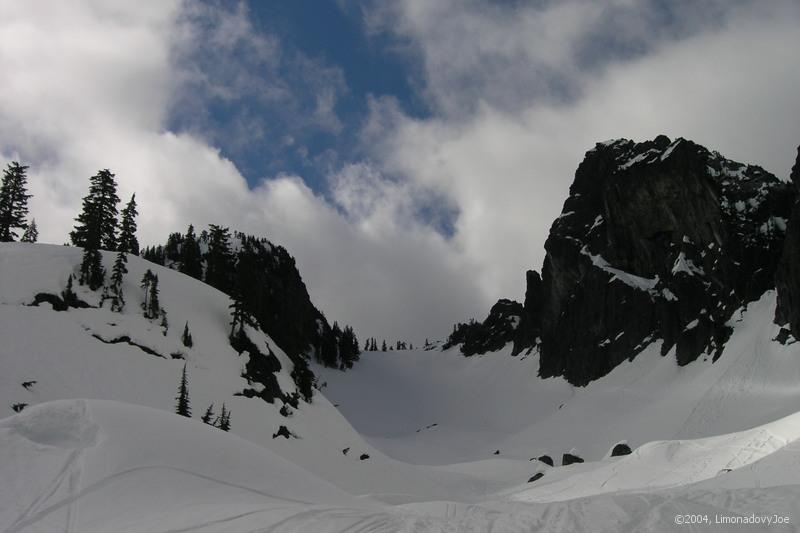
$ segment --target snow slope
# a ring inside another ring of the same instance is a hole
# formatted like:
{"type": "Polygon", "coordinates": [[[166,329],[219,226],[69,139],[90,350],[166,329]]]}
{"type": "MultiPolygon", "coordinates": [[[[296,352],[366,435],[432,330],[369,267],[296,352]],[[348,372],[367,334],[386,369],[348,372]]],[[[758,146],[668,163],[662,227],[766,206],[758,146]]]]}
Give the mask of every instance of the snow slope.
{"type": "Polygon", "coordinates": [[[368,352],[350,373],[314,369],[328,385],[324,392],[368,441],[394,458],[418,464],[440,464],[488,459],[499,449],[500,457],[521,461],[549,453],[558,464],[562,454],[575,448],[578,455],[589,460],[603,459],[617,442],[627,441],[633,448],[654,440],[706,437],[744,430],[776,420],[800,410],[800,349],[796,343],[784,346],[772,340],[779,330],[773,323],[775,294],[771,291],[737,315],[732,336],[719,360],[702,359],[678,368],[672,352],[662,357],[657,343],[640,354],[634,361],[623,363],[610,374],[583,387],[573,387],[561,378],[537,379],[537,355],[510,357],[510,346],[500,352],[465,358],[455,348],[444,352],[368,352]]]}
{"type": "MultiPolygon", "coordinates": [[[[64,400],[40,404],[0,422],[0,529],[6,532],[92,532],[161,533],[185,531],[224,532],[313,532],[598,531],[676,531],[694,529],[674,524],[675,514],[706,514],[711,522],[693,530],[731,531],[730,524],[714,524],[722,516],[788,516],[789,526],[743,527],[739,530],[793,531],[792,520],[800,511],[800,488],[797,484],[800,446],[796,438],[777,448],[737,470],[691,485],[691,477],[677,478],[688,473],[709,472],[697,450],[717,448],[718,442],[698,441],[656,445],[651,448],[670,448],[670,454],[648,452],[618,460],[551,469],[535,488],[521,488],[474,503],[436,501],[390,506],[351,496],[262,447],[197,422],[153,409],[104,400],[64,400]],[[571,498],[547,503],[537,499],[549,486],[560,484],[562,497],[571,491],[571,498]],[[658,490],[646,481],[669,475],[677,484],[670,490],[658,490]],[[613,471],[614,485],[593,483],[613,471]],[[569,478],[580,490],[569,487],[569,478]]],[[[797,416],[727,439],[723,452],[739,453],[751,446],[753,436],[768,430],[777,438],[797,437],[797,416]]]]}
{"type": "MultiPolygon", "coordinates": [[[[123,314],[96,307],[56,312],[47,304],[29,306],[37,292],[59,294],[80,261],[80,251],[66,246],[0,244],[0,407],[10,417],[0,421],[0,532],[333,531],[692,531],[673,522],[675,513],[708,513],[713,523],[694,530],[730,531],[730,524],[713,524],[715,515],[789,515],[790,524],[761,528],[768,531],[794,530],[800,515],[800,391],[800,361],[796,344],[784,346],[774,342],[774,293],[769,293],[736,316],[733,335],[718,362],[699,360],[683,368],[653,347],[585,388],[574,388],[561,379],[539,380],[537,354],[515,358],[504,352],[466,358],[454,351],[367,352],[349,373],[315,367],[323,390],[284,417],[279,411],[283,404],[235,395],[250,385],[241,375],[248,354],[239,355],[228,346],[229,298],[211,287],[132,256],[124,292],[128,306],[123,314]],[[148,267],[159,276],[162,302],[171,325],[167,331],[141,316],[139,280],[148,267]],[[194,421],[171,414],[183,363],[187,364],[194,421]],[[232,410],[232,434],[199,423],[198,417],[212,401],[218,408],[223,401],[232,410]],[[549,453],[558,465],[562,454],[571,450],[588,462],[554,469],[532,458],[549,453]],[[635,452],[622,458],[608,458],[610,448],[626,440],[635,452]],[[189,350],[179,340],[187,320],[196,344],[189,350]],[[282,424],[299,436],[295,439],[272,438],[282,424]],[[29,404],[17,415],[11,405],[29,404]],[[132,342],[110,343],[124,336],[132,342]]],[[[277,377],[284,392],[294,391],[289,357],[267,336],[253,328],[247,333],[257,345],[270,347],[282,365],[277,377]]],[[[95,306],[99,296],[75,285],[78,297],[95,306]]],[[[114,257],[104,254],[107,268],[114,257]]]]}

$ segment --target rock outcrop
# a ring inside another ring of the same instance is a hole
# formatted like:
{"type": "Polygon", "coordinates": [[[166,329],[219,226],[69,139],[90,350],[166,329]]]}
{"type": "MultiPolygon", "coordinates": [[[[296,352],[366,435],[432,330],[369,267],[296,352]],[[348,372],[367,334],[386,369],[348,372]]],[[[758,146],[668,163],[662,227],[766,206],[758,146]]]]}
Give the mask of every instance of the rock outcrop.
{"type": "MultiPolygon", "coordinates": [[[[660,136],[651,141],[639,143],[623,139],[599,143],[588,152],[579,167],[561,214],[554,222],[545,245],[546,254],[541,275],[528,271],[526,298],[514,336],[513,354],[539,350],[541,377],[563,376],[572,384],[583,385],[609,372],[623,361],[630,360],[652,343],[660,339],[662,356],[674,351],[678,365],[684,365],[702,356],[719,357],[732,329],[726,324],[733,312],[773,287],[795,193],[794,188],[759,167],[734,162],[685,139],[660,136]]],[[[800,286],[784,300],[800,301],[800,286]]],[[[800,240],[797,249],[786,253],[800,253],[800,240]]],[[[797,269],[797,260],[787,260],[797,269]]]]}
{"type": "Polygon", "coordinates": [[[442,348],[446,349],[455,345],[461,345],[461,351],[465,356],[470,356],[499,350],[517,337],[517,329],[521,321],[524,310],[523,305],[515,301],[505,299],[501,299],[492,307],[488,316],[483,322],[472,321],[462,324],[456,324],[452,333],[442,348]]]}
{"type": "MultiPolygon", "coordinates": [[[[800,339],[800,203],[795,203],[788,224],[786,236],[781,257],[776,274],[777,303],[776,314],[776,323],[783,326],[787,326],[795,339],[800,339]]],[[[797,158],[791,174],[791,180],[797,192],[800,193],[800,147],[798,147],[797,158]]]]}

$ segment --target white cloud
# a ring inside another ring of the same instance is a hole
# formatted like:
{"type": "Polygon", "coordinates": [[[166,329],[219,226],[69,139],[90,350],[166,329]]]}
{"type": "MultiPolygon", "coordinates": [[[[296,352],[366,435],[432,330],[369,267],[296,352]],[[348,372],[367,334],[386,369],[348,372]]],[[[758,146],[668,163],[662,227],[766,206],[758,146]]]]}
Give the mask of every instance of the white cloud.
{"type": "MultiPolygon", "coordinates": [[[[281,61],[281,42],[254,34],[244,11],[229,11],[222,19],[208,13],[198,18],[196,4],[156,2],[144,5],[32,0],[0,3],[0,71],[6,73],[0,93],[0,155],[31,163],[32,208],[44,241],[64,242],[91,175],[104,166],[116,171],[123,198],[136,191],[141,210],[140,237],[145,243],[161,242],[169,231],[214,222],[270,237],[294,254],[313,299],[330,318],[353,324],[360,335],[419,340],[446,334],[452,321],[483,316],[496,297],[523,297],[524,269],[540,266],[547,228],[559,211],[577,163],[596,140],[622,136],[644,138],[663,133],[693,138],[734,158],[765,164],[768,169],[785,174],[800,138],[799,105],[800,73],[791,67],[799,38],[797,10],[790,2],[728,10],[723,21],[681,32],[677,27],[625,60],[607,58],[587,68],[586,38],[620,1],[599,8],[592,2],[571,2],[551,8],[488,11],[477,4],[447,5],[447,16],[430,12],[432,3],[407,1],[410,12],[392,11],[395,23],[423,62],[424,90],[437,114],[425,120],[409,118],[392,97],[375,97],[361,138],[369,159],[340,166],[331,176],[331,201],[314,194],[298,176],[279,175],[250,190],[237,168],[214,147],[214,134],[168,131],[168,118],[177,105],[190,110],[188,88],[206,87],[199,102],[209,97],[235,99],[242,87],[265,89],[264,97],[280,103],[297,80],[246,77],[222,84],[186,55],[199,37],[198,19],[221,48],[261,50],[261,60],[273,65],[281,61]],[[445,238],[418,216],[438,210],[456,214],[453,237],[445,238]]],[[[321,76],[298,76],[300,80],[319,80],[307,120],[330,132],[342,127],[335,113],[337,70],[312,62],[299,66],[308,71],[324,70],[321,76]]],[[[625,44],[644,40],[650,25],[641,10],[628,12],[625,44]]],[[[281,131],[274,143],[304,149],[295,131],[281,131]]]]}
{"type": "MultiPolygon", "coordinates": [[[[539,93],[504,106],[491,101],[492,85],[509,82],[516,91],[525,87],[512,69],[508,78],[497,78],[493,65],[485,66],[487,49],[496,54],[497,43],[534,39],[522,29],[539,10],[525,9],[506,26],[482,17],[485,7],[454,14],[440,25],[420,22],[430,3],[407,0],[404,23],[395,26],[411,32],[428,72],[429,89],[445,112],[431,119],[415,119],[402,115],[393,99],[374,100],[372,118],[366,126],[373,154],[383,172],[444,192],[459,209],[453,245],[478,267],[474,279],[482,294],[522,298],[524,269],[541,267],[549,225],[560,211],[575,170],[585,151],[603,139],[623,137],[645,140],[662,133],[694,139],[733,158],[762,165],[781,176],[786,176],[800,139],[800,100],[800,71],[791,68],[800,38],[800,9],[789,2],[741,7],[728,12],[724,21],[678,39],[661,42],[644,55],[625,61],[608,61],[603,69],[580,69],[580,57],[570,54],[584,34],[574,30],[596,15],[596,6],[589,6],[565,27],[564,41],[547,49],[529,48],[515,68],[552,64],[568,74],[580,97],[561,103],[557,95],[539,93]],[[488,93],[472,94],[472,87],[460,92],[454,84],[468,66],[479,87],[489,87],[488,93]],[[449,65],[445,58],[460,47],[485,55],[449,65]]],[[[558,2],[557,17],[576,15],[583,2],[573,2],[570,9],[558,2]]],[[[557,16],[545,9],[541,21],[557,16]]]]}

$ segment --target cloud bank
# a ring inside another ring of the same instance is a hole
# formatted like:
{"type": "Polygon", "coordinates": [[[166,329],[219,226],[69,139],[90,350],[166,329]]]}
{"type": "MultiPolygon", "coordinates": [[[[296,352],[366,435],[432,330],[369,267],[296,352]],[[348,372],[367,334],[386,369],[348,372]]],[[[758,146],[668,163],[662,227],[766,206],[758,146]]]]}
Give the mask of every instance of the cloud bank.
{"type": "Polygon", "coordinates": [[[314,300],[330,318],[355,325],[358,335],[420,340],[445,336],[453,321],[482,316],[497,297],[523,297],[524,269],[540,267],[548,225],[559,214],[576,166],[594,142],[614,137],[651,138],[660,133],[691,138],[736,159],[760,164],[785,177],[800,139],[800,71],[793,67],[800,35],[800,10],[794,2],[677,2],[671,11],[635,1],[478,4],[403,0],[390,7],[366,3],[362,9],[369,32],[393,33],[401,53],[416,65],[415,83],[432,111],[426,118],[408,116],[390,95],[373,95],[363,124],[358,159],[332,167],[327,190],[314,192],[299,175],[269,174],[252,188],[216,145],[220,135],[243,135],[243,142],[289,143],[298,126],[334,131],[341,127],[334,103],[347,87],[337,67],[297,55],[286,62],[278,38],[254,32],[245,9],[167,1],[148,4],[36,1],[0,3],[0,71],[7,73],[0,91],[0,159],[19,159],[31,165],[32,208],[44,241],[64,242],[91,174],[107,166],[117,173],[123,199],[135,191],[141,207],[140,241],[163,242],[167,232],[213,222],[269,237],[294,254],[314,300]],[[242,113],[237,127],[208,132],[203,109],[221,99],[240,100],[242,95],[276,102],[299,122],[280,131],[242,113]],[[311,84],[315,98],[293,99],[311,84]],[[214,56],[196,56],[197,47],[213,47],[214,56]],[[255,54],[239,69],[235,62],[244,54],[255,54]],[[211,75],[228,62],[223,78],[211,75]]]}

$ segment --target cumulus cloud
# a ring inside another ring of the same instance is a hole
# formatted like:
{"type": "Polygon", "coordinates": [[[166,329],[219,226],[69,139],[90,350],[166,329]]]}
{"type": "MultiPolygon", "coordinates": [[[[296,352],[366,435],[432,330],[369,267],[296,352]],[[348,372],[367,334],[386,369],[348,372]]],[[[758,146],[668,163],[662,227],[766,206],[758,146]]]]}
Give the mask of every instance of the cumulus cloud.
{"type": "Polygon", "coordinates": [[[274,173],[252,188],[219,149],[220,135],[259,134],[277,146],[302,149],[303,127],[335,133],[342,125],[335,112],[337,99],[347,87],[339,69],[288,53],[280,39],[254,31],[245,9],[169,1],[139,4],[32,0],[0,3],[0,71],[5,72],[0,104],[0,163],[15,158],[31,164],[32,207],[44,241],[62,243],[71,227],[90,175],[107,166],[117,173],[123,198],[135,191],[141,207],[140,236],[145,243],[163,242],[167,232],[212,222],[267,236],[290,249],[315,301],[330,318],[355,325],[358,335],[419,340],[445,335],[454,321],[483,316],[497,297],[523,297],[524,269],[539,267],[548,225],[557,215],[582,154],[597,141],[613,137],[649,138],[659,133],[691,137],[734,158],[758,163],[785,176],[800,135],[799,110],[800,76],[791,57],[800,39],[797,8],[792,2],[752,3],[708,2],[710,17],[688,17],[691,2],[677,2],[683,10],[656,13],[648,2],[552,2],[495,4],[400,1],[391,8],[366,7],[371,31],[393,32],[419,66],[417,84],[433,112],[427,119],[408,116],[390,95],[372,96],[360,139],[362,159],[339,164],[334,153],[307,154],[332,168],[326,195],[311,190],[300,176],[274,173]],[[240,123],[206,131],[204,108],[254,95],[302,118],[302,128],[261,124],[244,110],[240,123]],[[291,100],[297,86],[303,88],[301,101],[291,100]],[[195,113],[197,121],[174,119],[195,113]]]}
{"type": "MultiPolygon", "coordinates": [[[[524,292],[522,271],[542,265],[544,243],[551,222],[559,213],[578,163],[595,142],[620,136],[642,140],[661,134],[691,138],[738,160],[760,164],[781,176],[786,176],[800,138],[800,103],[795,96],[800,88],[800,72],[789,67],[800,35],[800,10],[795,3],[707,4],[719,18],[709,19],[700,15],[701,8],[687,4],[670,16],[669,28],[623,57],[602,50],[595,53],[602,65],[584,66],[589,35],[597,36],[608,12],[627,13],[625,21],[638,20],[639,24],[625,30],[624,42],[635,43],[647,38],[647,28],[668,14],[643,19],[648,2],[562,2],[531,7],[514,4],[501,7],[472,4],[457,13],[454,5],[407,0],[395,6],[391,14],[403,20],[392,27],[417,44],[413,50],[424,64],[429,93],[443,113],[421,120],[403,114],[392,99],[374,99],[371,118],[366,125],[374,156],[382,171],[443,192],[459,210],[452,242],[466,258],[479,265],[474,282],[484,294],[519,296],[524,292]],[[549,68],[558,70],[566,88],[546,87],[549,68]],[[500,76],[493,57],[499,54],[516,62],[500,76]],[[541,47],[534,30],[541,23],[548,46],[541,47]],[[527,76],[545,77],[545,85],[527,82],[527,76]],[[450,16],[430,14],[430,9],[444,9],[450,16]],[[509,90],[519,91],[520,98],[505,97],[509,90]],[[458,90],[467,75],[470,82],[465,90],[458,90]]],[[[613,39],[618,28],[612,24],[602,35],[613,39]]]]}

